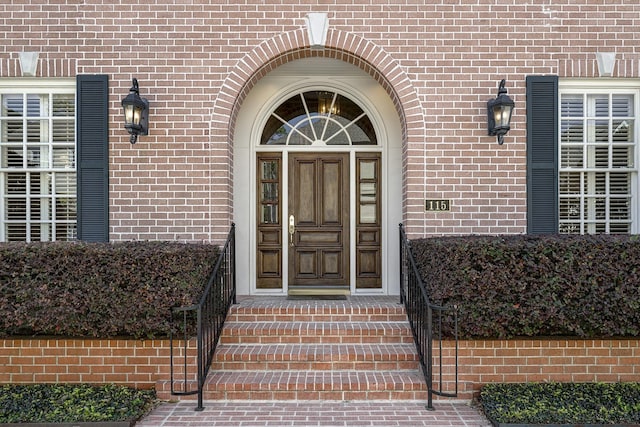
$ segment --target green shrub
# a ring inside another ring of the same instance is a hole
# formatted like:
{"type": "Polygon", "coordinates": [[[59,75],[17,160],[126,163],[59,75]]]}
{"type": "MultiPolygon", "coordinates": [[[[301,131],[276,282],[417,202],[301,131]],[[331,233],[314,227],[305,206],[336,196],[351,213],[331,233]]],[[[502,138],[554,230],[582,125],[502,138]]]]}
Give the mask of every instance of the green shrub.
{"type": "Polygon", "coordinates": [[[515,424],[640,424],[640,383],[509,383],[486,384],[481,390],[480,401],[483,410],[487,417],[495,423],[515,424]]]}
{"type": "Polygon", "coordinates": [[[459,306],[460,335],[465,338],[509,338],[517,336],[559,336],[591,337],[640,336],[640,242],[635,236],[532,236],[516,235],[495,237],[483,236],[434,238],[414,240],[411,244],[421,273],[433,302],[446,305],[459,306]]]}
{"type": "Polygon", "coordinates": [[[212,245],[159,242],[95,243],[58,242],[54,243],[0,243],[0,335],[47,335],[77,337],[105,337],[123,336],[139,338],[149,338],[169,335],[171,307],[191,304],[199,298],[217,259],[218,248],[212,245]]]}
{"type": "Polygon", "coordinates": [[[138,390],[122,386],[108,385],[99,386],[81,385],[40,384],[36,385],[0,385],[0,423],[39,423],[60,422],[71,423],[75,422],[118,421],[138,420],[150,410],[156,399],[154,390],[138,390]]]}

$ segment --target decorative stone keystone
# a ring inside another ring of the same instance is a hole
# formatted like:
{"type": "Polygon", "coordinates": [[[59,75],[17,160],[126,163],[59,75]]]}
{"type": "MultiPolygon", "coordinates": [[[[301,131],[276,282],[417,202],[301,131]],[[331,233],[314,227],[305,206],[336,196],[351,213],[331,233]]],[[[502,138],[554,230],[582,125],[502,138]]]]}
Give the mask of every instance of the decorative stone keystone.
{"type": "Polygon", "coordinates": [[[310,43],[312,48],[323,48],[326,43],[328,28],[328,17],[327,13],[309,13],[306,17],[306,22],[310,43]]]}
{"type": "Polygon", "coordinates": [[[39,52],[19,52],[19,59],[23,77],[34,77],[36,74],[39,52]]]}
{"type": "Polygon", "coordinates": [[[616,53],[610,53],[596,52],[597,59],[599,72],[599,77],[611,77],[615,66],[616,57],[616,53]]]}

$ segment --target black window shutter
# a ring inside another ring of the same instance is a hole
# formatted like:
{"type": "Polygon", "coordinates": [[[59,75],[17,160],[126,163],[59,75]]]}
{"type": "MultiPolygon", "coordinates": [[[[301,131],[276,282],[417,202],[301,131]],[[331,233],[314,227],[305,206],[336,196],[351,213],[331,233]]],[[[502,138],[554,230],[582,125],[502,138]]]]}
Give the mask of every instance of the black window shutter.
{"type": "Polygon", "coordinates": [[[109,238],[108,160],[108,75],[77,75],[77,232],[79,240],[95,242],[107,242],[109,238]]]}
{"type": "Polygon", "coordinates": [[[558,116],[558,76],[526,76],[527,116],[527,233],[532,234],[551,234],[558,233],[558,116]]]}

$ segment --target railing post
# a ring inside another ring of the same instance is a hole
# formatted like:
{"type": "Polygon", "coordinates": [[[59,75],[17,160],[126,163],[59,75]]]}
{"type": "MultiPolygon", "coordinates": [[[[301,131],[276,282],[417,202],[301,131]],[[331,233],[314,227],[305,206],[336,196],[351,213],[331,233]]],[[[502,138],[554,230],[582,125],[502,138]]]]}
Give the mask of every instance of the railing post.
{"type": "Polygon", "coordinates": [[[203,340],[202,309],[202,305],[199,305],[197,311],[197,372],[198,394],[198,403],[195,409],[197,411],[204,411],[203,400],[203,386],[204,382],[202,376],[203,362],[203,340]]]}
{"type": "Polygon", "coordinates": [[[433,328],[432,319],[432,309],[429,304],[427,308],[427,366],[428,374],[426,379],[427,383],[428,395],[428,399],[426,409],[433,411],[434,410],[433,403],[433,341],[432,326],[433,328]]]}
{"type": "Polygon", "coordinates": [[[400,273],[399,271],[400,300],[400,304],[405,304],[404,285],[404,243],[404,239],[403,226],[401,222],[399,225],[399,267],[400,273]]]}
{"type": "Polygon", "coordinates": [[[169,339],[170,341],[170,367],[171,389],[171,394],[188,394],[187,388],[188,378],[187,380],[188,366],[187,360],[188,358],[188,336],[187,332],[188,316],[188,311],[192,309],[192,307],[187,307],[185,308],[172,310],[171,317],[171,327],[169,339]],[[183,390],[179,393],[174,387],[175,370],[174,355],[174,339],[175,319],[176,313],[179,313],[182,312],[182,321],[183,329],[182,340],[183,344],[182,349],[182,376],[183,390]]]}
{"type": "Polygon", "coordinates": [[[237,304],[236,287],[236,270],[235,265],[236,267],[235,246],[235,223],[232,223],[231,227],[231,231],[230,242],[232,249],[231,248],[232,280],[232,295],[233,300],[232,302],[234,305],[237,304]]]}

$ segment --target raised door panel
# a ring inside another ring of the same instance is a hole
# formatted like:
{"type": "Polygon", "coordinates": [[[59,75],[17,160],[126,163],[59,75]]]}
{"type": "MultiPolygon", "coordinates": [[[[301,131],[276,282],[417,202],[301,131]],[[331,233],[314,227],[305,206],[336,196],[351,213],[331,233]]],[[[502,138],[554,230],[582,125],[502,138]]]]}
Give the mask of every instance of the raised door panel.
{"type": "Polygon", "coordinates": [[[304,159],[296,163],[296,167],[293,170],[296,190],[295,197],[295,214],[296,223],[300,226],[307,226],[314,227],[318,225],[318,220],[317,213],[318,209],[317,204],[317,165],[314,160],[304,159]]]}
{"type": "Polygon", "coordinates": [[[323,226],[342,226],[342,191],[348,191],[348,187],[344,190],[341,180],[342,168],[345,166],[340,162],[326,161],[322,163],[322,174],[321,178],[322,192],[322,202],[320,206],[321,212],[321,222],[323,226]]]}

